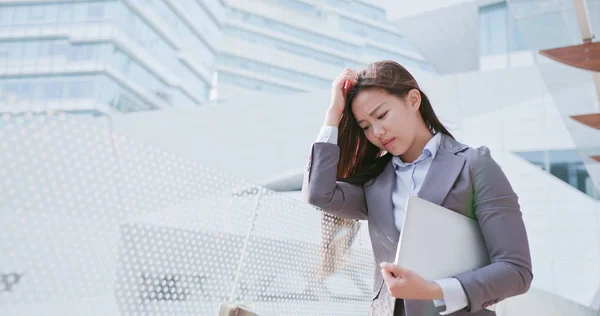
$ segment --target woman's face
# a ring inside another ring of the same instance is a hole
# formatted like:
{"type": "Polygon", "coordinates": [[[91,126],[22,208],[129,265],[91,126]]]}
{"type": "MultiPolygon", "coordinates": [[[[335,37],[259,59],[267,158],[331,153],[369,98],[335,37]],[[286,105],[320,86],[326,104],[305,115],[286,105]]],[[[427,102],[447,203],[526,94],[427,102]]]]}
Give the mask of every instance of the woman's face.
{"type": "Polygon", "coordinates": [[[379,148],[396,156],[402,155],[407,152],[415,140],[418,129],[419,108],[421,99],[418,90],[414,89],[410,91],[406,97],[400,98],[392,95],[382,89],[367,89],[359,92],[353,101],[351,107],[353,114],[368,140],[379,148]]]}

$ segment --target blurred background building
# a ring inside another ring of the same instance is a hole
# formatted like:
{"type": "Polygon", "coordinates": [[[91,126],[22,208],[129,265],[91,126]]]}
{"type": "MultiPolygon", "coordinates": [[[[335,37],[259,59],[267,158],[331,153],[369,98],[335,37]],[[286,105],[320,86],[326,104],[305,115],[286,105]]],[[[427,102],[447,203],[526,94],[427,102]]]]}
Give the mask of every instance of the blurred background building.
{"type": "Polygon", "coordinates": [[[219,91],[225,97],[236,92],[240,88],[263,93],[283,95],[326,89],[331,86],[331,79],[336,77],[343,68],[361,69],[373,60],[392,59],[412,68],[435,72],[419,52],[387,19],[385,9],[372,2],[325,0],[321,1],[276,0],[272,1],[227,1],[228,14],[224,24],[222,51],[218,59],[219,91]]]}
{"type": "Polygon", "coordinates": [[[1,3],[0,18],[0,60],[0,88],[5,96],[5,109],[41,106],[89,115],[116,114],[170,108],[189,108],[203,104],[208,100],[222,32],[222,21],[226,10],[220,1],[115,1],[9,1],[1,3]]]}
{"type": "Polygon", "coordinates": [[[360,69],[374,61],[391,58],[409,68],[431,100],[436,111],[457,139],[473,147],[487,145],[518,193],[530,241],[535,277],[530,293],[499,303],[497,315],[600,315],[600,43],[600,0],[439,0],[418,2],[406,0],[89,0],[0,0],[0,147],[0,281],[0,315],[79,312],[83,314],[184,313],[217,314],[219,303],[230,300],[251,305],[262,315],[363,315],[369,306],[372,264],[366,225],[362,225],[345,268],[314,289],[312,271],[320,259],[321,215],[298,199],[308,153],[322,123],[330,95],[330,83],[345,67],[360,69]],[[554,49],[568,47],[580,58],[578,67],[554,49]],[[306,259],[297,261],[295,253],[302,253],[306,259]]]}

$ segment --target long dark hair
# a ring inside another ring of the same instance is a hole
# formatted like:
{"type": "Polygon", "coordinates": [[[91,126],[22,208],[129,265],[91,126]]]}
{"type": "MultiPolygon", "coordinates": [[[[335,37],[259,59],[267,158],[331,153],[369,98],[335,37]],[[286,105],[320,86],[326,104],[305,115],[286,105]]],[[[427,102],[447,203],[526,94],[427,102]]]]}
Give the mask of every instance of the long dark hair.
{"type": "Polygon", "coordinates": [[[428,98],[418,85],[414,77],[402,66],[394,61],[385,60],[372,63],[359,73],[357,83],[347,92],[345,108],[339,127],[338,143],[340,147],[340,158],[337,173],[338,180],[353,184],[364,185],[381,174],[392,157],[389,152],[382,156],[383,151],[369,141],[356,121],[351,109],[352,102],[361,90],[377,88],[382,89],[399,98],[404,98],[410,90],[417,89],[421,95],[420,113],[428,127],[434,134],[440,132],[453,138],[451,134],[441,123],[436,115],[428,98]]]}

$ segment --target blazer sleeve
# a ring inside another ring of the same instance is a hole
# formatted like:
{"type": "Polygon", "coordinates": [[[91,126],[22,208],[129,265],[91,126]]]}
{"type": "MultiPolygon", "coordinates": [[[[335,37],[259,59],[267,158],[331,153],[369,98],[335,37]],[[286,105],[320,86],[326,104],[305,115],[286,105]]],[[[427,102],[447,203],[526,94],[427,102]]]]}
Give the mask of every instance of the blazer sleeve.
{"type": "Polygon", "coordinates": [[[315,206],[332,215],[348,219],[367,220],[367,211],[363,187],[342,182],[337,180],[337,169],[339,161],[340,151],[338,145],[329,143],[317,142],[313,144],[304,178],[302,190],[305,201],[315,206]]]}
{"type": "Polygon", "coordinates": [[[473,152],[471,167],[471,174],[474,191],[473,208],[490,255],[490,264],[482,268],[455,276],[459,280],[467,295],[469,303],[466,311],[476,312],[486,307],[497,303],[503,299],[525,293],[529,288],[533,278],[529,244],[517,197],[504,173],[491,156],[489,149],[482,147],[473,152]]]}

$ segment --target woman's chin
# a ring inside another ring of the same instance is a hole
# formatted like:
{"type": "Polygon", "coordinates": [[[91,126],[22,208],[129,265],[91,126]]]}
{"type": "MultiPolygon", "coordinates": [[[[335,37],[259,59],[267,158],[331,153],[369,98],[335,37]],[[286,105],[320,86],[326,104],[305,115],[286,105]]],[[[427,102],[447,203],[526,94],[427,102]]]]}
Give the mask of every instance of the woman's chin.
{"type": "Polygon", "coordinates": [[[392,154],[394,156],[400,156],[404,155],[407,151],[407,149],[399,148],[401,149],[395,148],[390,148],[390,150],[388,152],[392,154]]]}

